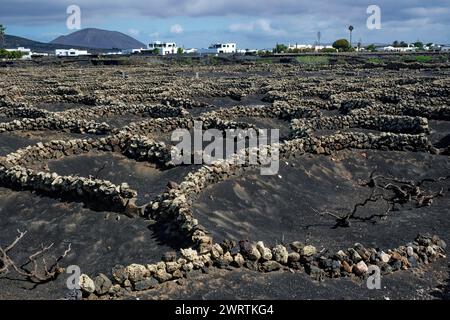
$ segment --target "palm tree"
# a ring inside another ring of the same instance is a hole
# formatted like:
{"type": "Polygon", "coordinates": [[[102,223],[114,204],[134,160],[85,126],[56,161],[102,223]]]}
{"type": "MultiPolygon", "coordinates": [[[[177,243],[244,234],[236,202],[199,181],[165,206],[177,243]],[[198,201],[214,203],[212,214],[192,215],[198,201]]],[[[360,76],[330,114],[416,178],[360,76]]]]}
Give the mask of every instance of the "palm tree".
{"type": "Polygon", "coordinates": [[[6,28],[7,27],[4,27],[1,23],[0,26],[0,48],[3,48],[4,46],[4,39],[6,28]]]}
{"type": "Polygon", "coordinates": [[[352,32],[354,29],[354,28],[351,24],[348,29],[350,32],[350,47],[352,47],[352,32]]]}

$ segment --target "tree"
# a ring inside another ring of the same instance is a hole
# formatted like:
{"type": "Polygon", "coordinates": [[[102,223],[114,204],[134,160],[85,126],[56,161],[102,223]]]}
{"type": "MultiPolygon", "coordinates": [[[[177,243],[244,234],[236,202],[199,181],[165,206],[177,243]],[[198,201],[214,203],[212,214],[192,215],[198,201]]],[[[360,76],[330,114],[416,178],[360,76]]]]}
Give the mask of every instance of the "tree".
{"type": "Polygon", "coordinates": [[[277,42],[276,46],[273,51],[275,52],[273,53],[282,53],[287,52],[288,48],[287,46],[283,44],[278,44],[277,42]]]}
{"type": "Polygon", "coordinates": [[[408,47],[408,45],[405,41],[401,41],[399,45],[401,47],[408,47]]]}
{"type": "Polygon", "coordinates": [[[400,46],[399,41],[395,40],[392,45],[394,47],[399,47],[400,46]]]}
{"type": "Polygon", "coordinates": [[[352,46],[352,33],[354,29],[354,28],[351,24],[348,29],[350,33],[350,46],[352,46]]]}
{"type": "Polygon", "coordinates": [[[182,48],[178,48],[177,50],[177,54],[181,55],[182,54],[184,53],[184,49],[182,48]]]}
{"type": "Polygon", "coordinates": [[[4,42],[6,27],[5,28],[3,24],[0,24],[0,48],[4,48],[4,42]]]}
{"type": "Polygon", "coordinates": [[[423,49],[424,45],[422,42],[418,41],[414,43],[414,47],[421,49],[423,49]]]}
{"type": "Polygon", "coordinates": [[[351,47],[349,41],[345,39],[339,39],[334,42],[332,46],[337,50],[340,51],[349,51],[351,47]]]}
{"type": "Polygon", "coordinates": [[[367,50],[372,52],[376,51],[376,48],[374,44],[372,44],[368,46],[367,49],[367,50]]]}

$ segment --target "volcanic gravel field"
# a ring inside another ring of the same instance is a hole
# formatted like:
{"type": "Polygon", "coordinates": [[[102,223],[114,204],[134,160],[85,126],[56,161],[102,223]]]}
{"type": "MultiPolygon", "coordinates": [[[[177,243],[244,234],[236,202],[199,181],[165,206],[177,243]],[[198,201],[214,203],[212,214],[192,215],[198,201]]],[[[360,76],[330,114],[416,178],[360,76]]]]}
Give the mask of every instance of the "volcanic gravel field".
{"type": "Polygon", "coordinates": [[[450,241],[450,64],[446,56],[437,63],[401,63],[396,60],[375,64],[358,59],[317,66],[288,63],[234,63],[219,65],[186,65],[169,61],[157,64],[146,62],[121,66],[80,66],[75,64],[20,66],[0,69],[0,299],[408,299],[450,299],[450,261],[445,252],[450,241]],[[204,129],[280,129],[280,142],[269,146],[270,153],[279,152],[279,171],[273,175],[262,175],[259,165],[233,163],[229,158],[209,165],[177,165],[170,157],[176,143],[171,141],[171,133],[178,128],[193,130],[194,121],[201,121],[204,129]],[[80,289],[66,288],[67,266],[80,266],[80,289]],[[381,272],[381,290],[369,290],[365,284],[372,266],[381,272]]]}

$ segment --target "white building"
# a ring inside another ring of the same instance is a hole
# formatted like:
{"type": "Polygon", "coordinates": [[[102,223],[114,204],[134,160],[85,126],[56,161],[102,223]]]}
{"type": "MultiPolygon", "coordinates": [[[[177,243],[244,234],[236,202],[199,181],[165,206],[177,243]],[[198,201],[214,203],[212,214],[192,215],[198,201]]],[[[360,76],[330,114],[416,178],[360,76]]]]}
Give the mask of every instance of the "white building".
{"type": "Polygon", "coordinates": [[[236,43],[216,43],[210,45],[207,51],[209,53],[214,53],[218,54],[225,53],[236,53],[237,51],[237,47],[236,43]]]}
{"type": "Polygon", "coordinates": [[[5,49],[6,51],[13,52],[15,51],[23,53],[22,54],[22,58],[20,59],[27,60],[31,59],[32,55],[31,49],[26,48],[22,47],[18,47],[17,49],[5,49]]]}
{"type": "Polygon", "coordinates": [[[86,50],[68,49],[56,49],[55,52],[55,56],[60,57],[74,57],[81,56],[90,55],[86,50]]]}
{"type": "Polygon", "coordinates": [[[334,49],[333,46],[329,45],[324,46],[322,45],[316,45],[313,47],[315,51],[319,51],[325,49],[334,49]]]}
{"type": "Polygon", "coordinates": [[[258,50],[256,49],[241,49],[237,50],[237,53],[244,54],[257,54],[258,52],[258,50]]]}
{"type": "Polygon", "coordinates": [[[148,49],[144,48],[141,48],[137,49],[125,49],[121,50],[121,54],[138,54],[142,53],[146,51],[148,51],[148,49]]]}
{"type": "Polygon", "coordinates": [[[154,42],[149,44],[148,47],[149,50],[158,50],[160,55],[166,55],[177,54],[178,50],[177,44],[173,42],[169,42],[154,41],[154,42]]]}
{"type": "Polygon", "coordinates": [[[193,54],[198,52],[199,51],[195,48],[188,48],[190,49],[185,49],[184,48],[183,53],[188,54],[193,54]]]}
{"type": "Polygon", "coordinates": [[[121,55],[124,53],[121,51],[110,51],[112,52],[107,52],[102,54],[102,55],[109,56],[117,55],[121,55]]]}
{"type": "Polygon", "coordinates": [[[391,46],[383,47],[382,51],[389,52],[412,52],[417,51],[418,48],[411,44],[407,44],[409,45],[406,47],[395,47],[391,46]]]}
{"type": "Polygon", "coordinates": [[[429,44],[431,45],[424,45],[423,49],[430,51],[437,51],[441,50],[441,47],[443,46],[433,43],[429,44]]]}
{"type": "Polygon", "coordinates": [[[32,52],[32,57],[47,57],[50,55],[47,53],[42,53],[36,52],[32,52]]]}
{"type": "Polygon", "coordinates": [[[313,49],[313,47],[312,45],[300,44],[289,44],[288,47],[289,50],[309,50],[313,49]]]}
{"type": "Polygon", "coordinates": [[[450,52],[450,46],[442,46],[441,48],[440,46],[440,51],[443,52],[450,52]]]}

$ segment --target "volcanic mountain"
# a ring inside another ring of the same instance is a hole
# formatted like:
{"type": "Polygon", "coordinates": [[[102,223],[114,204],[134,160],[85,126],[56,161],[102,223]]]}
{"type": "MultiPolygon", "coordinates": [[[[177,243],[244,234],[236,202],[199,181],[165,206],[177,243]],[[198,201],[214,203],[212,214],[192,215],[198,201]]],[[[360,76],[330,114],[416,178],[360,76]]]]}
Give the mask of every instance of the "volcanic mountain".
{"type": "Polygon", "coordinates": [[[146,45],[127,35],[120,32],[103,30],[92,28],[86,28],[65,36],[60,36],[49,43],[81,47],[104,49],[121,49],[144,48],[146,45]]]}
{"type": "Polygon", "coordinates": [[[54,53],[54,49],[71,49],[69,48],[81,49],[85,47],[72,46],[68,46],[53,44],[45,43],[36,41],[21,37],[10,35],[5,35],[4,44],[4,48],[14,48],[23,47],[31,49],[34,52],[41,52],[54,53]]]}

